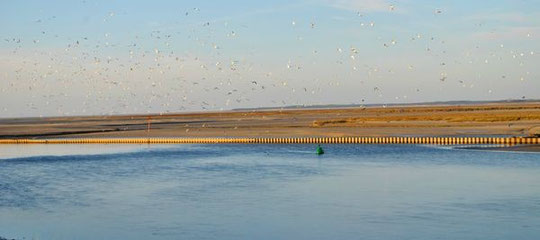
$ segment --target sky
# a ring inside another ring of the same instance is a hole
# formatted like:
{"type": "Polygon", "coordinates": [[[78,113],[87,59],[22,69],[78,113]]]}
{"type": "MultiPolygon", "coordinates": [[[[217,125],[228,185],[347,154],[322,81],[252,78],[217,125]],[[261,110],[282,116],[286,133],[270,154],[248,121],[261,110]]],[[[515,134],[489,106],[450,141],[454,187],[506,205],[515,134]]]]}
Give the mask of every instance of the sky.
{"type": "Polygon", "coordinates": [[[540,99],[540,4],[536,1],[515,0],[469,1],[460,0],[444,1],[418,0],[389,1],[385,0],[304,0],[250,1],[246,0],[210,1],[65,0],[31,1],[0,0],[0,118],[25,117],[165,113],[226,110],[239,108],[278,107],[297,105],[412,103],[433,101],[472,100],[540,99]]]}

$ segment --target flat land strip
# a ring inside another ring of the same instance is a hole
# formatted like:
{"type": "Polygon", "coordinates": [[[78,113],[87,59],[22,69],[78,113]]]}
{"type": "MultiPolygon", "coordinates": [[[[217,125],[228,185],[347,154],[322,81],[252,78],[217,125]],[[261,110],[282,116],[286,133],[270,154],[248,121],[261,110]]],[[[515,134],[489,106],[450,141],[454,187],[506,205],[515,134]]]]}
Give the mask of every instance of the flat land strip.
{"type": "Polygon", "coordinates": [[[303,137],[388,136],[527,136],[540,134],[540,101],[527,102],[490,103],[457,105],[412,105],[381,107],[355,107],[308,109],[278,109],[185,113],[161,115],[136,115],[32,118],[0,119],[0,138],[57,138],[140,137],[303,137]]]}

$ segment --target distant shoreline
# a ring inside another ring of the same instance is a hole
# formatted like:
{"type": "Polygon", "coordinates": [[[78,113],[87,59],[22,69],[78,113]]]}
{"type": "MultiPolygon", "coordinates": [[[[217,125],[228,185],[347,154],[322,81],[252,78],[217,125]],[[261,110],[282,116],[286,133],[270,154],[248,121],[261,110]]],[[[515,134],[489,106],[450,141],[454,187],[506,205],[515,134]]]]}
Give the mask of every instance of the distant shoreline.
{"type": "Polygon", "coordinates": [[[531,103],[540,102],[540,99],[528,99],[524,100],[518,99],[508,99],[506,100],[481,100],[477,101],[463,100],[439,101],[425,102],[399,103],[391,103],[383,104],[379,103],[367,104],[347,104],[305,105],[291,105],[280,107],[267,107],[245,108],[237,108],[231,110],[233,111],[274,110],[303,109],[326,109],[347,108],[370,107],[404,107],[437,106],[465,106],[470,105],[493,104],[518,103],[531,103]]]}
{"type": "Polygon", "coordinates": [[[39,139],[70,138],[112,138],[187,137],[191,138],[226,137],[252,137],[256,138],[267,137],[523,137],[540,135],[540,101],[488,103],[466,105],[397,106],[377,107],[360,107],[340,108],[231,111],[200,113],[184,113],[157,115],[134,115],[32,118],[0,119],[0,139],[39,139]]]}

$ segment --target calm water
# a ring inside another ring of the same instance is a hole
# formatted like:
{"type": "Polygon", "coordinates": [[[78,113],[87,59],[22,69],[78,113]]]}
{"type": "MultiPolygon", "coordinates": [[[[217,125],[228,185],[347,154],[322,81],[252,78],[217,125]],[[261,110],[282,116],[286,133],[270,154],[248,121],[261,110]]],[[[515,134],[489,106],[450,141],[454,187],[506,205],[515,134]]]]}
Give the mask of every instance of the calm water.
{"type": "Polygon", "coordinates": [[[459,150],[422,146],[394,145],[324,145],[326,155],[314,156],[315,145],[44,145],[0,146],[0,236],[19,239],[488,239],[540,239],[540,154],[459,150]]]}

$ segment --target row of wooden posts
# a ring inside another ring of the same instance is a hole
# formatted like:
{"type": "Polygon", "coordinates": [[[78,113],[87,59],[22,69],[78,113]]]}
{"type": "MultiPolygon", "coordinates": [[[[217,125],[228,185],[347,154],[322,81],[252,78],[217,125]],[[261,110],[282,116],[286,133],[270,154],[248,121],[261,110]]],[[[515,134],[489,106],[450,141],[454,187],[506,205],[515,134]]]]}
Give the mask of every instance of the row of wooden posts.
{"type": "Polygon", "coordinates": [[[540,144],[540,138],[518,137],[304,137],[290,138],[281,137],[277,138],[79,138],[57,139],[0,139],[0,144],[185,144],[198,143],[207,144],[230,143],[261,144],[440,144],[444,145],[461,144],[540,144]]]}

